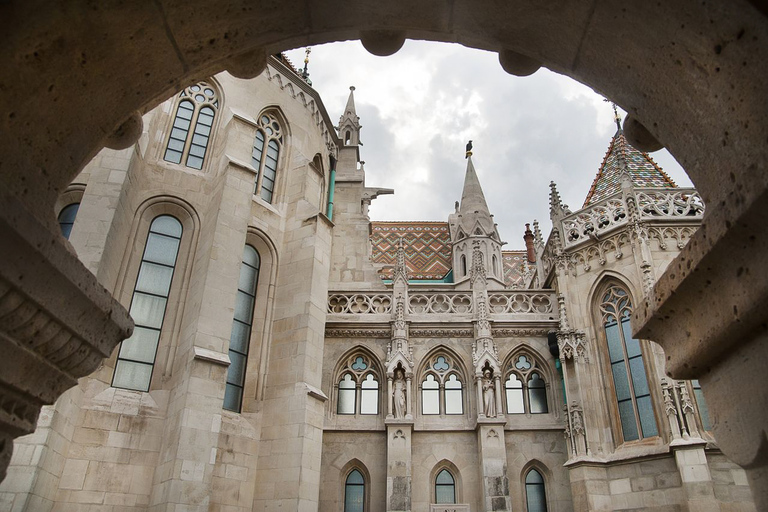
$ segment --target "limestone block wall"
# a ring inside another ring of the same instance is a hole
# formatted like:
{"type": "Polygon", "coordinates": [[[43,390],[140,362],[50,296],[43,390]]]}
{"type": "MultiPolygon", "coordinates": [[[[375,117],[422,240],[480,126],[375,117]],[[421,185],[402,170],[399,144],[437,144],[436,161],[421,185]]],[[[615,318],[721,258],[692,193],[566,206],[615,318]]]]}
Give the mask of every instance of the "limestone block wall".
{"type": "Polygon", "coordinates": [[[706,451],[706,457],[714,488],[714,496],[720,503],[721,510],[732,512],[752,512],[756,510],[748,482],[746,473],[743,469],[732,462],[717,450],[706,451]]]}
{"type": "Polygon", "coordinates": [[[525,495],[525,476],[530,469],[536,469],[544,479],[548,511],[554,512],[569,512],[573,510],[570,482],[568,472],[564,465],[568,458],[567,447],[561,430],[511,430],[508,426],[504,436],[507,458],[507,473],[509,482],[512,510],[526,510],[525,495]]]}
{"type": "Polygon", "coordinates": [[[386,502],[387,478],[386,470],[387,464],[387,440],[385,431],[365,432],[335,431],[326,430],[323,435],[323,445],[319,512],[337,512],[343,509],[345,479],[352,468],[357,468],[362,472],[366,481],[366,497],[370,512],[383,512],[387,511],[386,502]]]}
{"type": "Polygon", "coordinates": [[[611,498],[612,510],[635,510],[639,509],[661,511],[682,510],[686,505],[686,496],[682,486],[681,477],[676,465],[674,457],[666,456],[653,460],[608,466],[606,470],[608,481],[607,483],[611,498]]]}

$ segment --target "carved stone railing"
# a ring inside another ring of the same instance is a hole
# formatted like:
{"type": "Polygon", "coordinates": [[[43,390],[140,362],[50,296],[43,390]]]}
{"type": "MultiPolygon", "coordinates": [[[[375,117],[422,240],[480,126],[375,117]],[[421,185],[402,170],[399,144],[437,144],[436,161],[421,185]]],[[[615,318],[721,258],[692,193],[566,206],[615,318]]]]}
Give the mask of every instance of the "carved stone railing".
{"type": "Polygon", "coordinates": [[[344,293],[334,292],[329,295],[327,312],[333,314],[375,315],[380,314],[391,314],[392,310],[392,298],[390,294],[386,293],[374,293],[356,292],[344,293]]]}
{"type": "MultiPolygon", "coordinates": [[[[493,320],[502,321],[533,321],[557,319],[557,301],[554,292],[547,290],[501,290],[488,293],[488,312],[493,320]]],[[[471,321],[476,309],[472,293],[467,291],[425,290],[417,292],[412,292],[408,295],[406,307],[408,317],[412,321],[471,321]]],[[[334,320],[369,323],[390,321],[392,317],[394,301],[391,294],[379,292],[345,292],[336,291],[329,293],[327,311],[334,320]]]]}
{"type": "MultiPolygon", "coordinates": [[[[589,207],[565,217],[561,220],[564,244],[566,248],[576,245],[590,238],[613,230],[626,224],[629,216],[621,191],[589,207]]],[[[660,189],[656,188],[636,188],[637,205],[642,219],[651,221],[668,220],[683,220],[700,221],[703,217],[705,207],[700,195],[695,189],[689,188],[660,189]]]]}
{"type": "Polygon", "coordinates": [[[466,314],[473,313],[472,294],[465,292],[431,292],[427,293],[414,293],[409,296],[408,310],[410,314],[443,314],[447,313],[458,314],[466,314]]]}

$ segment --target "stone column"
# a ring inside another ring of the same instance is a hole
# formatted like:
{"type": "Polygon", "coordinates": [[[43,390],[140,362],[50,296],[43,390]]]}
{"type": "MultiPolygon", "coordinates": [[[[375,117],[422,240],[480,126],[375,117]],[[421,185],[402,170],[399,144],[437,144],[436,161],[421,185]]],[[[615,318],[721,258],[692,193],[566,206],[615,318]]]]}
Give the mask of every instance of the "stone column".
{"type": "Polygon", "coordinates": [[[675,460],[681,479],[686,501],[689,510],[699,512],[720,512],[720,504],[714,494],[714,486],[704,450],[704,442],[696,444],[672,447],[675,455],[675,460]]]}
{"type": "Polygon", "coordinates": [[[502,400],[501,385],[501,381],[500,377],[497,372],[494,376],[494,391],[496,403],[496,411],[497,417],[503,417],[502,400]]]}
{"type": "Polygon", "coordinates": [[[478,418],[476,429],[478,437],[479,458],[481,462],[483,491],[482,512],[512,511],[509,493],[509,483],[506,472],[507,462],[504,434],[504,426],[507,421],[497,418],[478,418]]]}
{"type": "Polygon", "coordinates": [[[391,372],[387,374],[387,419],[393,418],[393,398],[392,400],[393,392],[393,375],[391,372]]]}
{"type": "Polygon", "coordinates": [[[406,418],[411,419],[413,418],[412,403],[412,377],[413,377],[412,373],[407,373],[406,376],[406,418]]]}
{"type": "Polygon", "coordinates": [[[476,380],[477,408],[478,418],[485,418],[484,407],[483,409],[484,400],[483,402],[482,379],[482,375],[478,373],[476,375],[476,380]]]}
{"type": "Polygon", "coordinates": [[[412,444],[413,421],[402,419],[387,419],[387,495],[386,508],[387,512],[411,512],[412,458],[411,444],[412,444]]]}

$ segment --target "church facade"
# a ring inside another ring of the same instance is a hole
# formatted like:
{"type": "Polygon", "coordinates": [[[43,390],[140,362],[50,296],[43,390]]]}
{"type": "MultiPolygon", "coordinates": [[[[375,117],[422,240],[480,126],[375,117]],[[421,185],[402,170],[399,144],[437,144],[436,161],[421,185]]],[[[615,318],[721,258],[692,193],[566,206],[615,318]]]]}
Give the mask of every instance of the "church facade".
{"type": "Polygon", "coordinates": [[[461,200],[445,222],[374,222],[367,217],[370,201],[393,190],[368,186],[360,156],[360,125],[352,92],[338,124],[332,122],[318,94],[284,57],[274,56],[261,76],[245,81],[224,73],[190,86],[144,116],[145,130],[135,147],[100,152],[61,196],[56,212],[73,251],[133,316],[135,330],[99,369],[42,411],[34,434],[17,439],[7,478],[0,486],[0,510],[216,511],[281,510],[343,512],[447,511],[755,510],[744,471],[719,452],[702,390],[696,381],[676,381],[664,376],[665,353],[651,341],[634,339],[628,318],[700,224],[705,206],[695,190],[678,188],[649,157],[630,146],[619,126],[582,208],[574,212],[562,203],[554,183],[549,194],[552,229],[546,239],[537,223],[521,232],[522,250],[505,251],[468,151],[461,200]]]}

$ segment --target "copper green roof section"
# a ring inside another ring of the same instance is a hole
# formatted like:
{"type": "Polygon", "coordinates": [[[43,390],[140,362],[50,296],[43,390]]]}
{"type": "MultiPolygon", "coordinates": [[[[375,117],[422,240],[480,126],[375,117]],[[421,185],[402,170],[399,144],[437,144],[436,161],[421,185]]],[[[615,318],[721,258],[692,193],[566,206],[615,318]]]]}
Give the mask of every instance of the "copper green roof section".
{"type": "Polygon", "coordinates": [[[612,195],[620,190],[623,161],[625,161],[635,187],[672,188],[678,187],[673,180],[658,166],[648,154],[638,151],[627,141],[622,130],[618,130],[612,139],[610,145],[584,203],[583,208],[600,201],[612,195]]]}

